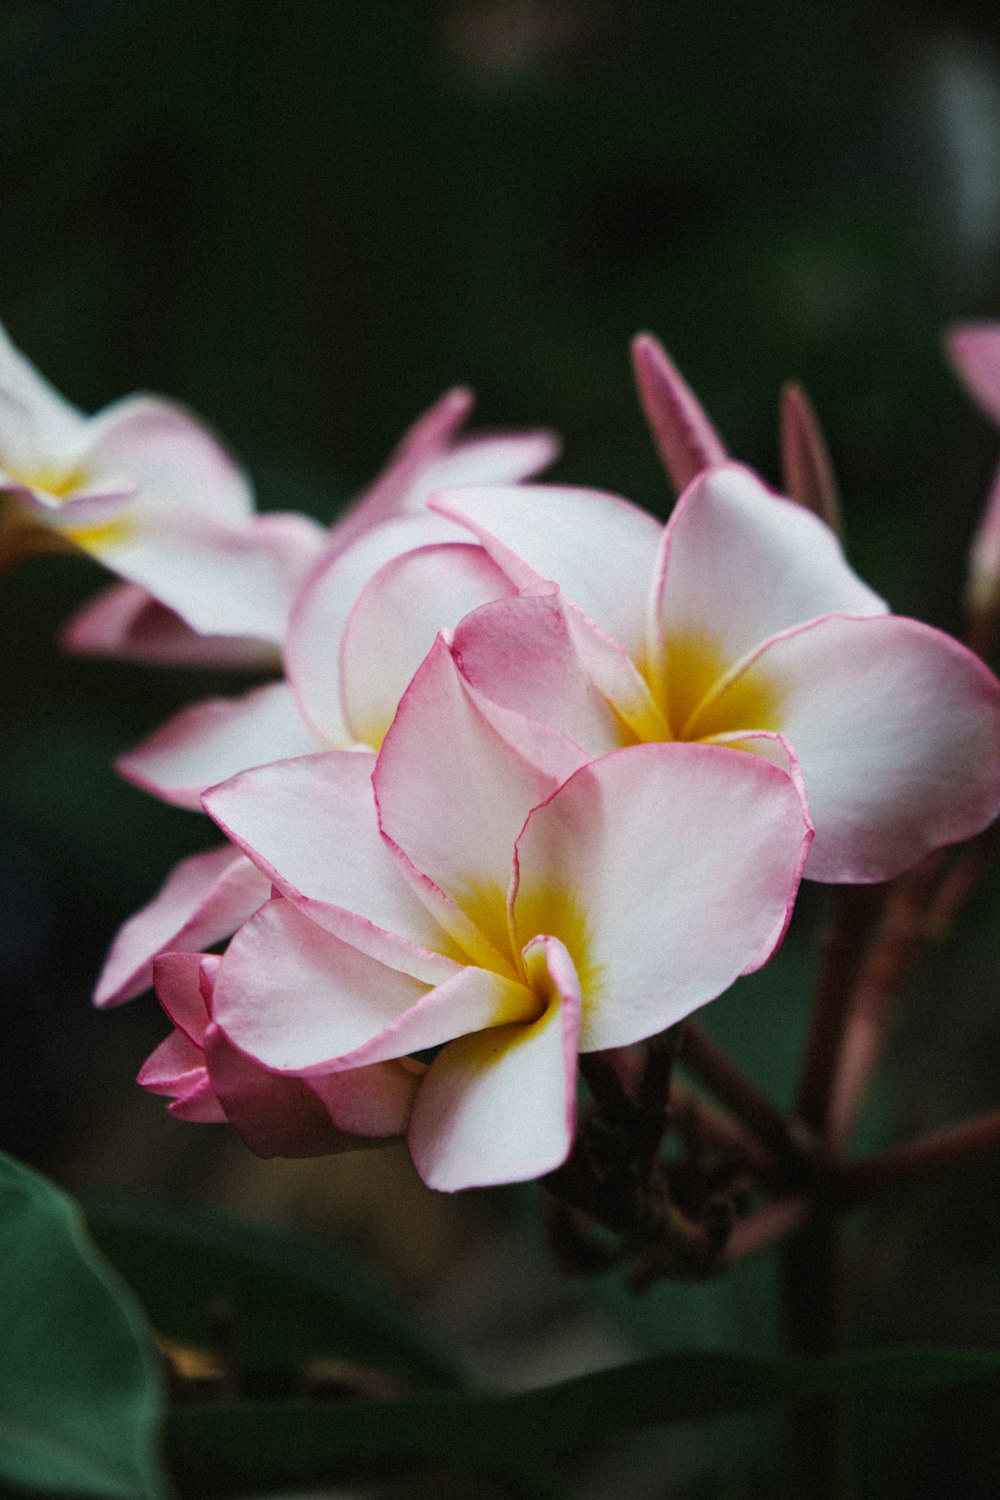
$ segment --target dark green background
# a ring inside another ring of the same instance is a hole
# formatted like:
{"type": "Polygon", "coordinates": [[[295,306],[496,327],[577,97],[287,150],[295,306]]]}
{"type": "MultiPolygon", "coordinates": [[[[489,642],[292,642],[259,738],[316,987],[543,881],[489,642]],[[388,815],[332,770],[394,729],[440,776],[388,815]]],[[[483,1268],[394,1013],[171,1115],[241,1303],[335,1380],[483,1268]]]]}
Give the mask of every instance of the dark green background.
{"type": "MultiPolygon", "coordinates": [[[[735,452],[776,478],[775,404],[784,378],[803,380],[822,415],[845,494],[850,554],[897,607],[954,626],[965,550],[1000,444],[947,372],[940,337],[949,320],[1000,314],[1000,25],[991,6],[712,0],[671,4],[487,0],[430,4],[168,0],[6,1],[0,13],[0,318],[60,389],[90,411],[137,387],[166,392],[208,417],[246,460],[265,506],[306,509],[325,519],[377,469],[407,423],[449,384],[471,383],[482,423],[552,425],[566,440],[560,477],[617,490],[664,512],[670,500],[630,388],[627,341],[642,326],[662,335],[735,452]]],[[[236,680],[68,660],[53,643],[60,624],[102,581],[92,564],[46,558],[0,580],[0,899],[2,903],[0,1144],[71,1182],[80,1138],[97,1141],[130,1094],[128,1076],[164,1028],[148,1000],[112,1017],[91,1015],[88,993],[115,926],[154,890],[175,858],[213,840],[203,820],[163,808],[116,781],[109,761],[178,706],[236,680]]],[[[984,1168],[957,1198],[927,1193],[892,1214],[873,1241],[883,1337],[996,1338],[995,1172],[984,1168]]],[[[984,898],[917,997],[894,1057],[896,1116],[912,1128],[994,1100],[1000,1030],[996,1017],[996,903],[984,898]]],[[[961,1411],[947,1411],[948,1453],[963,1452],[961,1411]]],[[[805,901],[803,943],[819,903],[805,901]]]]}

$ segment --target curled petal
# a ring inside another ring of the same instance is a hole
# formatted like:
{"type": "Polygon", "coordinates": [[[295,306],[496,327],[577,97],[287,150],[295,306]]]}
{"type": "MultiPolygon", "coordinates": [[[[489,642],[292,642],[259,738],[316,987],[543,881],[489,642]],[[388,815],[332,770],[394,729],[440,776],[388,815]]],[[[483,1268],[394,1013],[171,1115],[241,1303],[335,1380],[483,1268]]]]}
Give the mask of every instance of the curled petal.
{"type": "Polygon", "coordinates": [[[71,652],[137,661],[149,664],[265,670],[281,664],[277,648],[265,642],[238,636],[199,635],[174,613],[137,584],[121,583],[102,591],[70,620],[62,635],[62,645],[71,652]]]}
{"type": "Polygon", "coordinates": [[[438,494],[429,508],[466,526],[520,589],[532,589],[541,580],[553,581],[602,630],[635,655],[644,647],[644,611],[662,529],[652,516],[627,501],[602,492],[554,486],[474,488],[438,494]]]}
{"type": "MultiPolygon", "coordinates": [[[[558,782],[502,737],[477,706],[442,638],[438,639],[409,686],[380,754],[373,778],[382,832],[405,857],[404,867],[439,921],[474,960],[489,967],[510,965],[506,909],[514,842],[529,810],[550,795],[558,782]]],[[[530,720],[521,720],[526,737],[536,732],[530,720]]],[[[539,726],[538,737],[547,743],[548,734],[539,726]]]]}
{"type": "Polygon", "coordinates": [[[629,733],[605,696],[598,690],[584,664],[559,595],[537,595],[493,602],[463,618],[453,634],[452,654],[467,682],[486,696],[505,707],[554,726],[593,757],[628,744],[629,733]]]}
{"type": "Polygon", "coordinates": [[[91,475],[116,475],[126,479],[140,494],[144,515],[150,519],[157,514],[199,514],[219,525],[244,523],[253,515],[253,497],[247,479],[220,441],[185,408],[157,397],[130,396],[104,409],[90,421],[86,466],[91,475]]]}
{"type": "MultiPolygon", "coordinates": [[[[729,690],[734,695],[758,685],[779,705],[782,732],[793,746],[804,776],[816,834],[806,870],[811,879],[860,883],[889,879],[936,847],[971,836],[990,823],[1000,810],[1000,684],[977,657],[946,635],[918,622],[900,617],[849,618],[831,615],[770,642],[729,690]]],[[[725,716],[725,694],[716,707],[725,716]]]]}
{"type": "Polygon", "coordinates": [[[204,797],[204,808],[289,900],[308,912],[313,921],[381,961],[433,985],[450,976],[456,965],[435,949],[446,937],[408,885],[379,835],[371,778],[376,757],[367,751],[326,753],[258,768],[210,790],[204,797]]]}
{"type": "Polygon", "coordinates": [[[539,472],[557,457],[560,443],[551,433],[540,431],[486,433],[459,440],[458,434],[473,405],[472,392],[459,387],[444,394],[406,433],[383,472],[331,531],[330,549],[340,551],[364,531],[390,518],[421,509],[431,490],[454,485],[516,482],[539,472]]]}
{"type": "Polygon", "coordinates": [[[469,539],[458,527],[430,514],[396,517],[363,532],[349,547],[330,552],[314,569],[303,586],[291,613],[285,647],[285,668],[304,718],[313,728],[320,743],[337,748],[348,748],[352,742],[341,701],[339,663],[340,646],[350,613],[362,589],[384,564],[412,549],[444,541],[469,539]]]}
{"type": "Polygon", "coordinates": [[[254,766],[313,753],[317,747],[313,732],[302,722],[291,689],[283,682],[264,685],[236,699],[219,698],[207,700],[182,711],[132,750],[117,758],[116,769],[129,781],[176,805],[200,810],[202,793],[208,788],[254,766]]]}
{"type": "Polygon", "coordinates": [[[196,951],[230,935],[270,894],[270,882],[240,853],[227,845],[190,857],[177,865],[155,897],[123,925],[112,945],[95,989],[94,1004],[103,1007],[119,1004],[145,991],[153,981],[153,959],[166,949],[196,951]]]}
{"type": "Polygon", "coordinates": [[[351,1145],[368,1145],[372,1139],[398,1137],[405,1133],[414,1096],[424,1070],[422,1065],[407,1060],[381,1063],[303,1080],[322,1102],[335,1126],[352,1139],[351,1145]]]}
{"type": "MultiPolygon", "coordinates": [[[[331,1154],[363,1144],[337,1127],[323,1100],[301,1079],[273,1074],[255,1063],[230,1042],[217,1025],[211,1025],[206,1035],[205,1054],[210,1084],[226,1117],[251,1151],[262,1158],[283,1157],[298,1158],[331,1154]]],[[[402,1122],[386,1133],[400,1134],[406,1118],[402,1122]]]]}
{"type": "Polygon", "coordinates": [[[556,938],[547,937],[532,945],[525,957],[535,987],[545,999],[542,1014],[531,1023],[511,1024],[461,1037],[437,1054],[420,1086],[412,1110],[407,1142],[417,1171],[428,1186],[444,1192],[534,1178],[561,1165],[571,1148],[574,1128],[576,1064],[581,1005],[580,985],[572,961],[556,938]]]}
{"type": "Polygon", "coordinates": [[[394,1022],[426,993],[426,985],[375,960],[314,923],[289,902],[280,897],[266,904],[233,938],[218,970],[213,999],[213,1017],[239,1049],[269,1068],[286,1073],[325,1073],[337,1060],[361,1046],[394,1022]]]}
{"type": "Polygon", "coordinates": [[[542,932],[561,938],[577,969],[585,1001],[580,1049],[586,1051],[626,1045],[670,1026],[725,990],[740,974],[765,963],[785,931],[811,835],[798,791],[789,775],[760,757],[723,747],[675,743],[631,746],[582,767],[548,802],[531,813],[517,846],[519,880],[513,906],[514,925],[522,941],[542,932]]]}
{"type": "Polygon", "coordinates": [[[513,584],[480,547],[469,543],[443,543],[410,551],[384,565],[362,590],[346,622],[340,654],[342,704],[353,740],[376,747],[380,746],[406,688],[440,630],[451,628],[479,604],[514,593],[513,584]]]}
{"type": "Polygon", "coordinates": [[[439,1046],[466,1032],[483,1030],[515,1022],[531,1021],[537,1018],[539,1008],[535,994],[522,983],[474,966],[466,966],[420,998],[368,1041],[346,1053],[336,1061],[335,1071],[406,1056],[439,1046]]]}
{"type": "Polygon", "coordinates": [[[205,1079],[205,1065],[203,1049],[192,1042],[184,1032],[175,1029],[150,1054],[137,1076],[137,1083],[151,1092],[174,1097],[185,1094],[205,1079]]]}
{"type": "Polygon", "coordinates": [[[154,978],[157,996],[162,1006],[180,1032],[184,1033],[196,1047],[202,1048],[206,1029],[211,1018],[210,1002],[219,960],[217,955],[186,951],[172,951],[158,956],[154,965],[154,978]]]}

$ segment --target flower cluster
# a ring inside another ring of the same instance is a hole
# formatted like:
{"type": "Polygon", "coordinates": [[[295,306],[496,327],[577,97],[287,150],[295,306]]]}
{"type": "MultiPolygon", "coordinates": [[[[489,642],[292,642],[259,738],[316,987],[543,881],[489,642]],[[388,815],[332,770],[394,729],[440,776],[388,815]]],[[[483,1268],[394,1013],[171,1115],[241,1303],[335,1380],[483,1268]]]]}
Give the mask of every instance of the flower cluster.
{"type": "Polygon", "coordinates": [[[556,456],[546,432],[460,436],[472,398],[454,390],[417,422],[376,482],[329,531],[299,515],[256,515],[247,482],[217,441],[187,412],[151,397],[131,398],[89,419],[66,404],[8,343],[0,345],[0,553],[6,560],[56,545],[96,555],[120,579],[69,625],[70,648],[147,660],[270,667],[280,675],[240,697],[195,703],[119,760],[123,775],[169,802],[207,811],[227,841],[182,863],[118,935],[97,986],[96,1003],[110,1006],[154,985],[174,1028],[139,1075],[184,1120],[228,1120],[259,1155],[310,1155],[404,1135],[423,1181],[443,1191],[530,1178],[558,1168],[573,1146],[578,1055],[627,1047],[675,1025],[768,959],[783,939],[801,876],[832,882],[885,881],[936,848],[980,832],[1000,812],[1000,684],[973,653],[920,622],[898,618],[851,570],[833,530],[822,442],[801,399],[785,402],[786,499],[734,461],[660,345],[645,335],[634,346],[640,397],[679,500],[666,527],[624,498],[530,480],[556,456]]]}

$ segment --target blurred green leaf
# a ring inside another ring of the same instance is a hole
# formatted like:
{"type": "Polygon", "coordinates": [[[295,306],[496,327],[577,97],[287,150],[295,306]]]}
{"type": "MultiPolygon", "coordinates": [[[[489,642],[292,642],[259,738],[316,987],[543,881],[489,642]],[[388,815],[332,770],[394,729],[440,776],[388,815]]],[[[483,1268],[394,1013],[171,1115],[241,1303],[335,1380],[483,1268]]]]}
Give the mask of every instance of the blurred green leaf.
{"type": "Polygon", "coordinates": [[[352,1402],[334,1406],[299,1403],[180,1409],[170,1415],[167,1450],[172,1473],[187,1494],[234,1495],[278,1484],[319,1485],[348,1474],[384,1475],[402,1471],[411,1464],[448,1466],[508,1476],[516,1489],[521,1466],[560,1454],[575,1454],[639,1431],[683,1423],[698,1423],[795,1399],[846,1393],[898,1391],[1000,1378],[1000,1355],[926,1349],[875,1353],[828,1361],[794,1361],[702,1352],[673,1355],[589,1375],[540,1390],[512,1395],[441,1395],[400,1402],[352,1402]]]}
{"type": "Polygon", "coordinates": [[[326,1246],[188,1206],[132,1199],[106,1199],[86,1204],[91,1231],[99,1246],[135,1290],[159,1334],[204,1345],[215,1320],[224,1319],[238,1368],[245,1373],[298,1369],[307,1360],[322,1356],[351,1359],[435,1388],[457,1389],[462,1382],[450,1362],[410,1320],[399,1306],[347,1256],[326,1246]]]}
{"type": "Polygon", "coordinates": [[[129,1293],[89,1242],[78,1206],[47,1181],[7,1157],[0,1157],[0,1263],[3,1267],[3,1299],[0,1305],[0,1347],[3,1351],[3,1375],[0,1381],[0,1477],[23,1487],[131,1500],[150,1500],[165,1493],[154,1445],[161,1410],[158,1363],[144,1322],[129,1293]]]}

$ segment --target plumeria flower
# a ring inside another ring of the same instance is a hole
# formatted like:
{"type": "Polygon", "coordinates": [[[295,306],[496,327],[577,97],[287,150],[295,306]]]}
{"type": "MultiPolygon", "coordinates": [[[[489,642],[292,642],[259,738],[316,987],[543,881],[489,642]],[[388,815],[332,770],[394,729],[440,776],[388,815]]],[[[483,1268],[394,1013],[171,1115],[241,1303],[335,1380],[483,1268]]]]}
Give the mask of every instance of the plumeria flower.
{"type": "MultiPolygon", "coordinates": [[[[552,457],[552,441],[543,433],[503,434],[453,443],[455,425],[469,405],[451,396],[418,424],[388,472],[361,505],[370,523],[355,529],[345,546],[338,537],[300,591],[285,634],[286,677],[236,698],[213,698],[186,709],[118,761],[119,771],[135,784],[174,804],[200,810],[202,791],[243,769],[323,749],[378,748],[403,691],[440,629],[451,626],[476,605],[514,592],[513,584],[463,528],[420,509],[395,515],[390,505],[423,503],[431,476],[515,475],[552,457]]],[[[173,872],[159,893],[120,929],[98,980],[94,1002],[102,1006],[120,1003],[149,988],[155,954],[167,948],[196,948],[227,936],[267,897],[251,864],[227,846],[187,859],[173,872]]]]}
{"type": "Polygon", "coordinates": [[[424,1066],[414,1061],[380,1063],[324,1079],[302,1079],[280,1076],[258,1065],[233,1046],[212,1020],[212,998],[219,957],[186,951],[163,956],[156,965],[159,999],[176,1027],[145,1062],[137,1081],[151,1092],[171,1097],[170,1114],[190,1122],[231,1123],[251,1150],[261,1157],[324,1155],[370,1143],[372,1137],[391,1138],[405,1132],[411,1102],[424,1066]]]}
{"type": "Polygon", "coordinates": [[[151,595],[195,631],[222,636],[241,634],[250,598],[259,634],[267,635],[287,612],[288,581],[315,557],[322,530],[300,515],[256,517],[247,479],[215,437],[185,409],[153,396],[131,396],[88,418],[52,388],[0,330],[0,567],[37,551],[76,549],[91,555],[128,582],[132,594],[151,595]]]}
{"type": "Polygon", "coordinates": [[[428,494],[438,488],[469,483],[517,482],[546,468],[559,452],[554,435],[543,431],[481,433],[463,437],[460,432],[473,406],[472,393],[458,388],[441,397],[407,432],[383,472],[327,531],[302,517],[256,516],[249,525],[248,542],[276,554],[282,562],[280,608],[261,609],[259,600],[238,572],[219,567],[211,587],[227,596],[226,634],[206,634],[185,622],[153,591],[127,583],[114,586],[85,607],[70,624],[63,640],[72,651],[175,664],[279,669],[292,606],[311,570],[322,560],[328,565],[357,539],[394,518],[421,513],[428,494]]]}
{"type": "Polygon", "coordinates": [[[972,836],[1000,812],[1000,684],[978,658],[947,636],[917,621],[889,616],[887,606],[850,569],[830,528],[806,510],[772,493],[748,469],[729,463],[705,470],[688,486],[665,529],[625,500],[589,491],[539,486],[466,490],[434,499],[432,509],[465,525],[519,589],[537,596],[499,601],[470,615],[455,631],[454,646],[469,682],[505,707],[552,723],[593,756],[634,742],[681,741],[734,746],[758,755],[783,755],[782,740],[790,744],[801,768],[815,833],[806,874],[817,880],[863,882],[888,879],[938,846],[972,836]],[[545,595],[543,579],[558,583],[562,595],[545,595]]]}
{"type": "Polygon", "coordinates": [[[591,762],[564,735],[505,711],[469,688],[440,636],[413,679],[380,751],[324,754],[249,770],[205,795],[206,808],[279,892],[239,929],[214,971],[211,1022],[241,1056],[283,1082],[328,1088],[370,1069],[438,1049],[416,1083],[406,1136],[416,1168],[428,1186],[448,1190],[535,1177],[564,1161],[573,1137],[577,1053],[628,1045],[679,1021],[771,956],[785,929],[811,834],[795,777],[766,760],[714,745],[637,744],[591,762]]]}

